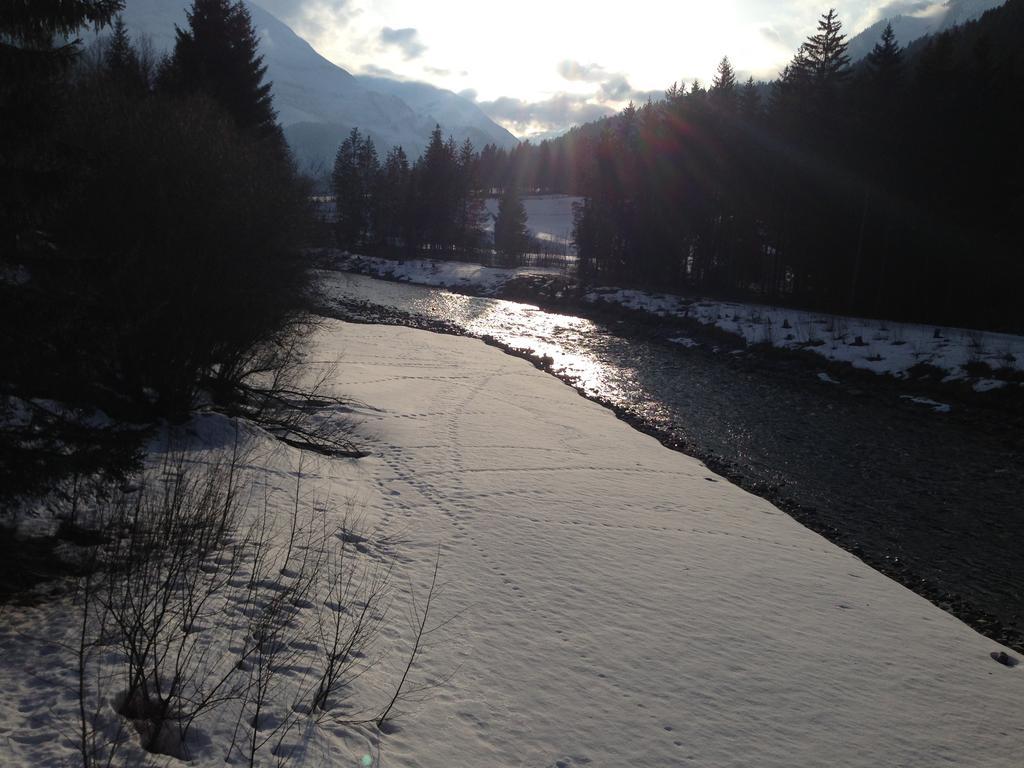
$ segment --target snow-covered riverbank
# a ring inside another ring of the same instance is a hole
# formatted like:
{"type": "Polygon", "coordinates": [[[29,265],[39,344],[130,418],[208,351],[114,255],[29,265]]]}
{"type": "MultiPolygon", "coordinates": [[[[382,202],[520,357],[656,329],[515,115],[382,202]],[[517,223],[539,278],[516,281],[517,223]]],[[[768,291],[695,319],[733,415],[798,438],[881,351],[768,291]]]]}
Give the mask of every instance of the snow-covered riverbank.
{"type": "MultiPolygon", "coordinates": [[[[905,378],[917,365],[933,366],[946,381],[967,381],[979,392],[1024,385],[1024,336],[941,326],[874,320],[748,303],[703,299],[641,290],[604,287],[591,290],[581,298],[585,303],[626,309],[672,320],[692,321],[724,331],[750,345],[763,344],[778,348],[811,352],[831,362],[848,363],[856,368],[905,378]]],[[[531,268],[495,268],[469,263],[424,259],[401,261],[372,257],[339,255],[336,260],[337,268],[383,278],[489,296],[500,296],[510,281],[529,276],[557,276],[559,270],[531,268]]],[[[697,343],[682,335],[675,340],[684,347],[697,343]]]]}
{"type": "MultiPolygon", "coordinates": [[[[372,454],[361,460],[302,459],[303,491],[340,517],[351,498],[363,519],[371,552],[398,544],[396,584],[414,583],[421,598],[439,548],[442,589],[436,599],[436,616],[453,620],[432,637],[414,682],[432,687],[405,707],[398,732],[378,736],[370,726],[305,726],[290,736],[297,764],[349,766],[364,759],[385,766],[594,765],[817,766],[939,765],[1017,766],[1024,729],[1015,714],[1024,695],[1024,665],[1009,669],[989,657],[999,647],[760,500],[716,477],[697,461],[662,447],[550,376],[475,340],[399,328],[326,322],[317,335],[313,361],[342,361],[328,385],[332,394],[358,399],[356,437],[372,454]]],[[[71,606],[49,603],[34,608],[5,610],[0,637],[0,733],[7,745],[6,765],[53,765],[74,761],[75,713],[73,656],[58,643],[74,632],[71,606]]],[[[271,510],[286,516],[300,463],[299,452],[246,428],[250,471],[264,475],[271,510]]],[[[358,680],[366,702],[399,676],[414,633],[404,621],[390,622],[378,640],[383,661],[358,680]]],[[[198,744],[193,765],[222,765],[235,721],[226,717],[199,723],[208,740],[198,744]]],[[[198,461],[224,441],[222,429],[208,417],[195,423],[198,461]]],[[[393,610],[400,617],[409,603],[401,595],[393,610]]]]}

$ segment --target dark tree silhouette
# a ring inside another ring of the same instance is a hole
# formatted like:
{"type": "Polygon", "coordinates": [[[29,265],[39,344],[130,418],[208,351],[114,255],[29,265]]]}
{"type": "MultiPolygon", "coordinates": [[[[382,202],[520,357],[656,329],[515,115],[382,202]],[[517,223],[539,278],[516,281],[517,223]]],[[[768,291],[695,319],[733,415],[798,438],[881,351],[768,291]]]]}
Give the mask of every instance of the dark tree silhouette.
{"type": "Polygon", "coordinates": [[[709,92],[719,104],[726,108],[734,108],[737,102],[738,94],[738,88],[735,73],[727,56],[723,57],[718,66],[709,92]]]}
{"type": "Polygon", "coordinates": [[[744,85],[740,93],[740,110],[744,118],[749,121],[754,121],[759,115],[761,108],[761,97],[752,75],[744,85]]]}
{"type": "Polygon", "coordinates": [[[252,24],[250,14],[243,3],[226,0],[194,0],[191,10],[187,12],[188,28],[177,27],[174,52],[160,78],[165,88],[173,92],[186,93],[202,92],[212,97],[226,109],[243,132],[283,142],[272,104],[271,84],[265,81],[266,67],[258,51],[258,38],[252,24]]]}
{"type": "Polygon", "coordinates": [[[119,0],[47,0],[43,2],[8,2],[0,6],[0,147],[0,167],[5,181],[0,187],[0,259],[12,259],[35,250],[31,233],[36,231],[41,218],[60,197],[65,165],[72,160],[53,142],[54,114],[63,88],[62,77],[78,52],[77,41],[55,45],[55,39],[72,37],[85,26],[100,28],[108,24],[124,3],[119,0]]]}
{"type": "Polygon", "coordinates": [[[114,23],[113,31],[104,53],[104,64],[108,72],[125,90],[141,95],[149,89],[149,73],[138,52],[132,44],[128,31],[123,19],[119,16],[114,23]]]}
{"type": "MultiPolygon", "coordinates": [[[[586,197],[576,210],[575,233],[582,279],[625,282],[735,296],[763,298],[826,310],[1021,330],[1024,326],[1011,288],[1024,277],[1024,261],[1014,223],[1024,212],[1023,148],[1016,136],[1024,132],[1024,0],[1012,0],[972,23],[901,50],[891,29],[886,29],[871,55],[855,67],[850,62],[839,17],[830,10],[771,87],[767,107],[760,105],[765,87],[750,81],[740,90],[735,114],[720,93],[736,87],[723,61],[711,89],[670,87],[663,102],[572,130],[545,150],[548,157],[572,156],[572,171],[542,174],[554,188],[586,197]]],[[[494,171],[511,177],[521,170],[514,166],[494,171]]]]}
{"type": "Polygon", "coordinates": [[[510,264],[515,264],[529,246],[529,238],[527,228],[527,213],[516,187],[509,185],[499,201],[497,216],[495,220],[494,238],[495,248],[503,262],[510,264]]]}
{"type": "MultiPolygon", "coordinates": [[[[122,26],[117,29],[104,61],[83,62],[71,73],[77,45],[52,43],[87,24],[102,28],[120,8],[119,2],[32,1],[0,7],[0,163],[4,176],[0,214],[0,359],[0,398],[48,398],[73,406],[100,408],[115,419],[181,418],[202,394],[224,404],[245,396],[244,383],[252,372],[277,370],[304,310],[307,267],[297,256],[304,230],[308,193],[280,145],[260,137],[261,130],[247,129],[202,87],[170,95],[131,85],[115,73],[139,61],[122,26]]],[[[116,453],[86,428],[74,429],[48,418],[31,442],[0,423],[0,493],[52,480],[65,472],[93,472],[134,449],[130,439],[116,453]]],[[[237,36],[206,41],[211,46],[231,47],[237,36]]],[[[227,61],[231,55],[211,49],[212,60],[227,61]]]]}
{"type": "MultiPolygon", "coordinates": [[[[573,213],[580,274],[584,281],[611,281],[774,301],[838,312],[1024,330],[1013,287],[1024,281],[1024,262],[1017,225],[1024,215],[1024,54],[1024,0],[1011,0],[976,21],[902,49],[888,27],[867,59],[852,65],[838,14],[830,9],[774,82],[738,84],[730,61],[724,58],[710,87],[671,85],[663,100],[573,129],[561,137],[508,150],[486,145],[475,159],[476,189],[557,191],[584,197],[573,213]]],[[[414,253],[424,248],[437,257],[456,253],[467,243],[459,217],[465,189],[459,169],[470,163],[437,129],[425,154],[411,171],[402,241],[414,253]]]]}
{"type": "Polygon", "coordinates": [[[397,249],[413,255],[422,250],[437,258],[480,256],[483,243],[484,196],[480,186],[481,159],[467,139],[458,150],[451,136],[446,141],[438,125],[424,154],[412,166],[401,146],[392,148],[381,167],[373,141],[354,129],[339,147],[332,175],[332,184],[337,206],[336,234],[339,246],[350,249],[393,252],[397,249]]]}
{"type": "Polygon", "coordinates": [[[842,25],[834,8],[830,10],[819,19],[817,33],[811,36],[803,46],[803,65],[807,67],[818,88],[833,88],[850,76],[850,59],[847,53],[846,36],[841,33],[842,25]]]}
{"type": "Polygon", "coordinates": [[[389,151],[385,159],[380,178],[378,192],[380,199],[380,221],[379,244],[387,248],[399,247],[407,241],[413,239],[409,232],[412,189],[411,167],[407,156],[402,147],[396,146],[389,151]]]}
{"type": "Polygon", "coordinates": [[[358,129],[354,128],[341,144],[336,154],[332,172],[331,181],[336,203],[336,234],[339,246],[346,248],[354,247],[359,244],[364,227],[365,212],[364,191],[359,169],[359,149],[362,144],[362,137],[358,129]]]}
{"type": "Polygon", "coordinates": [[[873,48],[866,58],[867,63],[873,73],[885,78],[891,78],[897,76],[902,64],[902,50],[897,41],[891,22],[886,24],[880,40],[873,48]]]}

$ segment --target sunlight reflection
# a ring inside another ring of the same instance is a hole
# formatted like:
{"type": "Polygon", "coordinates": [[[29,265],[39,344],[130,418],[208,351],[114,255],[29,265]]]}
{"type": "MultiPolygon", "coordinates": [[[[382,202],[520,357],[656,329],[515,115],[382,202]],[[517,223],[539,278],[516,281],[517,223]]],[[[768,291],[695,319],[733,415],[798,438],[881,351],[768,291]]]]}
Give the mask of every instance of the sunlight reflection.
{"type": "MultiPolygon", "coordinates": [[[[598,333],[595,324],[587,319],[545,312],[534,306],[499,300],[490,300],[465,326],[469,332],[475,335],[489,334],[501,342],[515,348],[532,350],[534,355],[552,359],[551,369],[559,375],[568,377],[589,394],[615,399],[620,395],[612,367],[590,355],[577,351],[581,339],[598,333]]],[[[621,377],[622,369],[615,369],[614,373],[621,377]]]]}
{"type": "Polygon", "coordinates": [[[533,305],[489,298],[468,296],[441,289],[389,282],[347,274],[344,279],[332,280],[332,292],[337,296],[363,300],[371,296],[374,303],[435,320],[446,321],[477,337],[490,336],[502,344],[522,350],[530,350],[534,356],[550,358],[552,371],[571,382],[589,396],[621,404],[647,399],[636,370],[623,364],[620,356],[615,356],[617,363],[607,362],[599,357],[609,336],[607,329],[583,318],[546,312],[533,305]]]}

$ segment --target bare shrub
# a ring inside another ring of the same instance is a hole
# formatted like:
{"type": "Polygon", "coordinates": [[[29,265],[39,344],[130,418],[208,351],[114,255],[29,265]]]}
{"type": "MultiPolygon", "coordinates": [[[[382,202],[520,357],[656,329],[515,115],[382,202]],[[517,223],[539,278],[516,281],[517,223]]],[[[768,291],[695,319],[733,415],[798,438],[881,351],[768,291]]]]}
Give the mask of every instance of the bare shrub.
{"type": "MultiPolygon", "coordinates": [[[[134,724],[145,750],[182,757],[188,725],[217,701],[232,676],[200,636],[214,620],[221,596],[234,576],[240,558],[224,555],[236,530],[239,512],[235,462],[211,467],[201,475],[186,471],[182,455],[166,459],[156,480],[151,478],[134,493],[119,495],[99,514],[105,542],[93,551],[94,567],[83,588],[82,676],[88,664],[88,648],[115,645],[124,663],[115,706],[118,713],[134,724]]],[[[87,745],[88,721],[83,727],[83,752],[87,745]]]]}
{"type": "Polygon", "coordinates": [[[196,455],[170,451],[162,465],[133,487],[115,495],[93,513],[92,524],[102,531],[102,543],[87,550],[91,565],[79,584],[80,628],[77,652],[79,691],[79,741],[83,766],[110,765],[125,747],[190,760],[206,716],[214,710],[227,714],[234,726],[224,758],[255,765],[267,749],[278,763],[287,761],[296,746],[290,738],[297,730],[317,727],[325,721],[384,725],[397,701],[408,695],[407,678],[424,648],[438,565],[422,609],[415,606],[414,643],[400,680],[382,711],[357,703],[355,681],[381,661],[373,652],[375,638],[390,615],[394,558],[390,543],[376,544],[360,530],[351,505],[339,518],[327,504],[305,504],[302,495],[303,472],[300,464],[287,516],[273,504],[265,487],[259,504],[258,484],[239,470],[248,462],[237,441],[228,456],[195,468],[196,455]]]}

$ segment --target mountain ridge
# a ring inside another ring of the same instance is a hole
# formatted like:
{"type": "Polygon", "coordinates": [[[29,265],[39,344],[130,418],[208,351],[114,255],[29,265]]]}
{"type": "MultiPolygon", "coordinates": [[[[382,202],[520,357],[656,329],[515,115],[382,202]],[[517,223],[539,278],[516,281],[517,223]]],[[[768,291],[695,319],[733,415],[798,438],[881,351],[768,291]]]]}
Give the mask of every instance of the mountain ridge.
{"type": "Polygon", "coordinates": [[[918,16],[907,14],[899,14],[881,19],[848,40],[848,53],[853,61],[857,61],[865,57],[879,40],[886,25],[891,22],[897,41],[902,48],[926,36],[943,32],[978,18],[986,12],[1005,4],[1006,0],[948,0],[943,5],[943,12],[929,15],[918,16]]]}
{"type": "MultiPolygon", "coordinates": [[[[272,83],[275,110],[298,162],[305,170],[322,171],[329,168],[338,145],[353,127],[370,136],[382,153],[394,145],[401,145],[411,157],[417,157],[426,146],[435,124],[460,141],[469,138],[479,149],[488,142],[511,148],[519,142],[512,134],[488,118],[475,104],[453,93],[426,84],[356,76],[325,58],[285,23],[258,4],[244,0],[260,41],[259,50],[268,69],[267,80],[272,83]],[[402,92],[416,104],[411,104],[401,97],[402,92]],[[422,107],[428,104],[434,108],[428,111],[422,107]]],[[[158,56],[170,51],[175,43],[175,25],[184,27],[191,0],[127,0],[122,16],[133,38],[148,38],[158,56]]]]}

